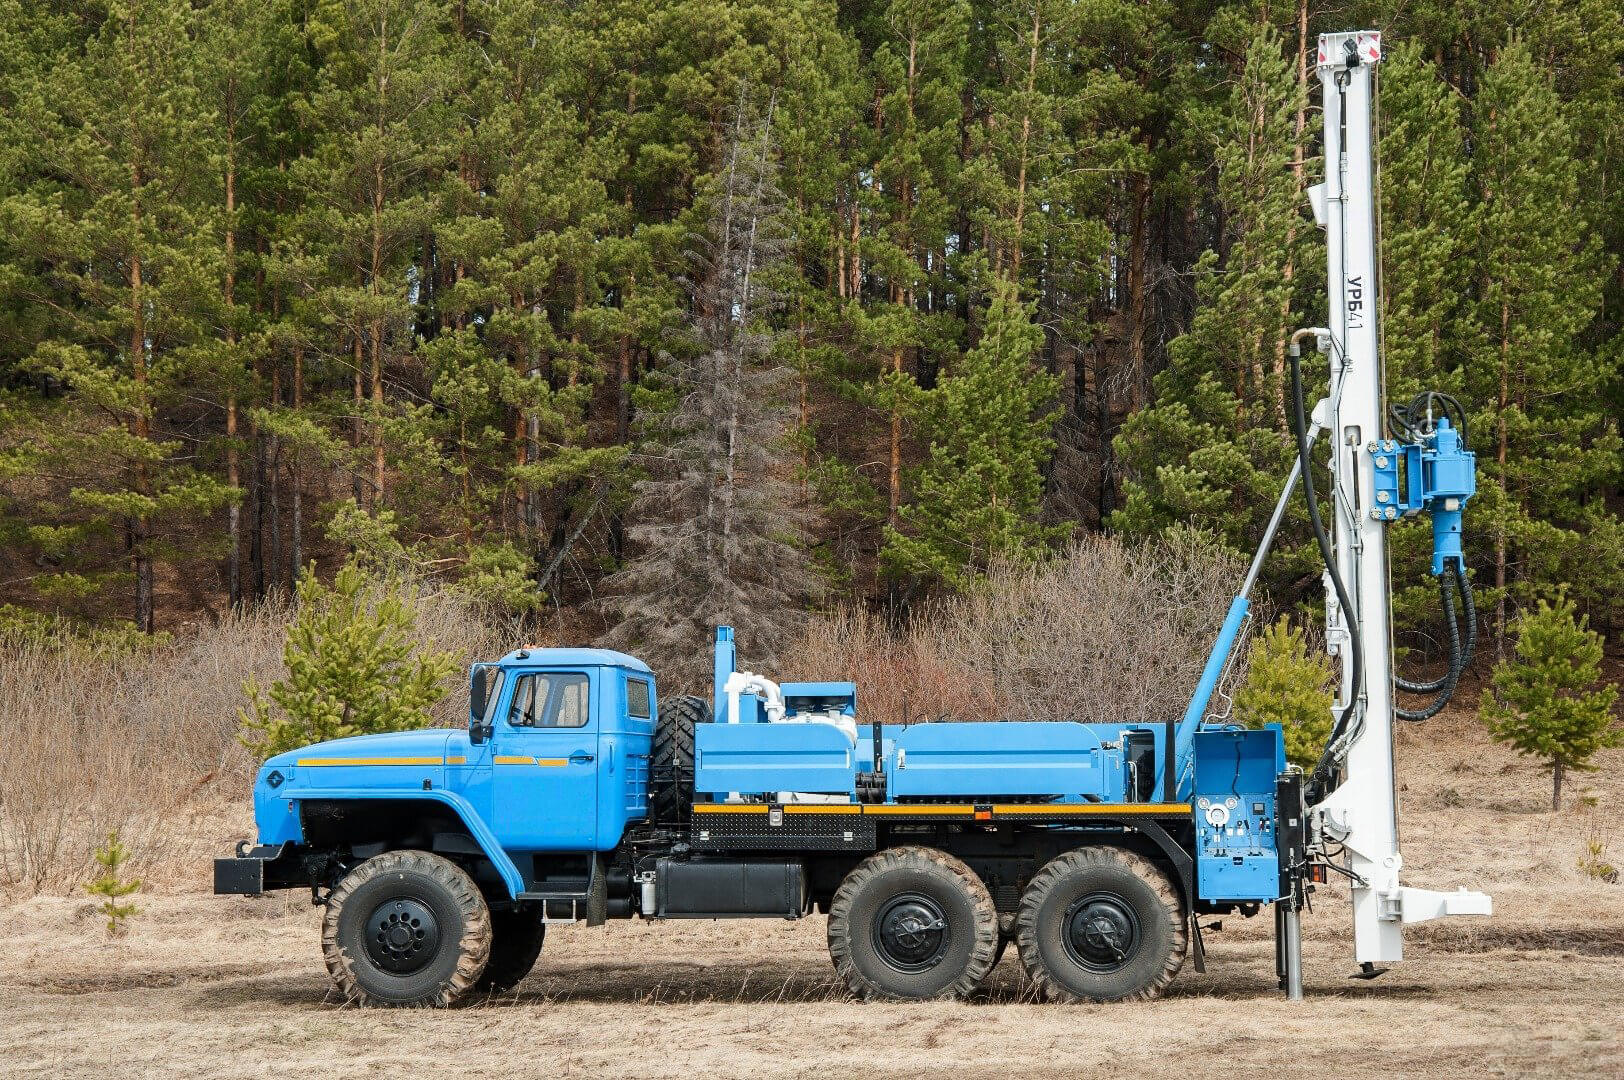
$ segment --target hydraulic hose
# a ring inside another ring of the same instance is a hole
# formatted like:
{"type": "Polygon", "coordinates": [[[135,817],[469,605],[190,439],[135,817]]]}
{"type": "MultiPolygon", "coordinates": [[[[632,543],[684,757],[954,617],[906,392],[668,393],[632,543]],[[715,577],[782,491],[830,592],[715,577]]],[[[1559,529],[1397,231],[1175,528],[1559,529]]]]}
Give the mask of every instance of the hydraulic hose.
{"type": "Polygon", "coordinates": [[[1472,588],[1461,563],[1453,558],[1448,561],[1448,577],[1440,579],[1444,609],[1450,637],[1450,661],[1448,671],[1440,679],[1425,683],[1412,683],[1402,679],[1395,680],[1399,689],[1414,693],[1436,693],[1434,700],[1418,711],[1395,707],[1395,716],[1402,720],[1414,722],[1426,720],[1440,712],[1452,698],[1460,677],[1471,663],[1478,633],[1478,621],[1472,588]],[[1466,622],[1465,647],[1460,643],[1452,592],[1459,592],[1466,622]]]}
{"type": "Polygon", "coordinates": [[[1461,659],[1461,642],[1454,602],[1454,563],[1451,559],[1448,572],[1439,577],[1440,600],[1447,631],[1448,655],[1448,667],[1445,674],[1436,679],[1425,682],[1414,682],[1395,675],[1394,682],[1398,689],[1411,694],[1423,694],[1436,693],[1450,684],[1461,659]]]}
{"type": "Polygon", "coordinates": [[[1313,771],[1308,787],[1313,792],[1322,791],[1331,774],[1332,751],[1351,724],[1357,709],[1363,681],[1363,657],[1357,613],[1337,567],[1330,540],[1321,517],[1313,475],[1300,364],[1300,346],[1295,336],[1288,351],[1292,386],[1294,430],[1307,510],[1322,561],[1330,578],[1349,633],[1351,666],[1348,695],[1343,709],[1335,722],[1324,753],[1313,771]]]}

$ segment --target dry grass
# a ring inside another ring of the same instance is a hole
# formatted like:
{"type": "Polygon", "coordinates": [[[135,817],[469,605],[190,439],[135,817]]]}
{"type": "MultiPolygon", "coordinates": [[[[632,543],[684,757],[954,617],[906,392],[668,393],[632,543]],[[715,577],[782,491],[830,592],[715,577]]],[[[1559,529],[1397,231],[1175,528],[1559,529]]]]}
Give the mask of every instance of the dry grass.
{"type": "MultiPolygon", "coordinates": [[[[115,829],[134,853],[133,873],[149,876],[196,853],[177,839],[176,817],[217,800],[245,800],[254,763],[237,740],[243,681],[250,675],[265,686],[283,675],[281,650],[291,608],[276,601],[146,651],[99,651],[69,642],[51,645],[0,640],[0,802],[0,889],[70,888],[85,878],[93,848],[115,829]]],[[[468,657],[495,655],[511,647],[511,641],[491,629],[454,595],[415,588],[419,636],[468,657]]],[[[466,711],[466,681],[458,673],[446,681],[447,694],[435,711],[440,722],[457,723],[466,711]]]]}
{"type": "MultiPolygon", "coordinates": [[[[855,679],[862,716],[893,722],[927,719],[1016,719],[1159,722],[1181,714],[1232,599],[1228,589],[1243,569],[1230,557],[1189,537],[1131,547],[1102,536],[1083,538],[1062,557],[1038,565],[996,567],[980,589],[942,603],[897,632],[866,611],[849,611],[814,621],[790,659],[787,676],[855,679]]],[[[1226,684],[1231,686],[1245,673],[1243,648],[1226,684]]]]}

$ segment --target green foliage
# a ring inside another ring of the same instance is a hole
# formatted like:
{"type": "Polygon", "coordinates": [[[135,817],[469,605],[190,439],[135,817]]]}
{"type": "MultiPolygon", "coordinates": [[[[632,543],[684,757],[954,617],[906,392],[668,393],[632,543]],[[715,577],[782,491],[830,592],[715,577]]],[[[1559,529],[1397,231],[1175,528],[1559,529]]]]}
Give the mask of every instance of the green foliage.
{"type": "Polygon", "coordinates": [[[142,880],[125,878],[125,866],[132,853],[121,842],[116,830],[108,833],[106,843],[92,853],[101,873],[84,886],[90,894],[103,898],[98,908],[107,919],[107,932],[115,937],[127,930],[127,920],[138,912],[137,904],[121,902],[142,887],[142,880]]]}
{"type": "Polygon", "coordinates": [[[1488,497],[1473,504],[1475,525],[1494,546],[1492,557],[1503,615],[1506,595],[1525,604],[1546,591],[1545,583],[1568,581],[1578,602],[1604,601],[1624,587],[1624,578],[1603,571],[1616,566],[1616,516],[1607,509],[1606,493],[1616,489],[1624,461],[1617,419],[1601,392],[1618,373],[1617,350],[1597,353],[1586,339],[1617,259],[1602,254],[1599,234],[1587,219],[1593,176],[1559,96],[1549,64],[1524,42],[1512,42],[1486,70],[1474,105],[1477,140],[1472,159],[1482,199],[1475,221],[1479,346],[1466,371],[1467,396],[1478,404],[1472,435],[1488,497]]]}
{"type": "MultiPolygon", "coordinates": [[[[1250,552],[1293,458],[1282,394],[1286,332],[1323,321],[1324,250],[1301,190],[1321,176],[1316,79],[1299,65],[1294,6],[1054,0],[229,0],[62,4],[0,3],[0,601],[86,624],[156,628],[292,587],[309,556],[345,546],[371,568],[424,567],[503,616],[585,604],[660,531],[686,527],[670,507],[632,499],[634,485],[683,456],[686,433],[656,420],[684,409],[680,329],[708,315],[694,299],[696,248],[727,166],[727,117],[743,97],[772,108],[780,227],[771,290],[755,324],[787,378],[745,396],[790,413],[793,431],[738,493],[808,523],[801,551],[855,600],[972,578],[991,555],[1039,552],[1062,525],[1154,536],[1191,522],[1250,552]],[[1009,281],[1028,308],[1031,384],[1007,399],[1009,359],[973,371],[992,310],[981,299],[990,279],[1009,281]],[[981,413],[1012,426],[1008,447],[980,446],[981,413]]],[[[1613,0],[1579,0],[1527,10],[1430,0],[1368,19],[1386,34],[1380,117],[1383,324],[1390,397],[1445,388],[1465,402],[1482,475],[1465,536],[1484,611],[1527,605],[1560,582],[1601,632],[1623,628],[1624,280],[1616,271],[1624,243],[1624,31],[1613,0]]],[[[1285,604],[1314,592],[1315,560],[1299,501],[1292,504],[1262,585],[1285,604]]],[[[1395,583],[1422,582],[1428,544],[1424,521],[1394,527],[1395,583]]],[[[649,619],[704,621],[678,591],[650,587],[649,619]]],[[[1436,611],[1425,582],[1395,598],[1400,632],[1436,611]]],[[[1315,6],[1306,33],[1338,28],[1315,6]]]]}
{"type": "Polygon", "coordinates": [[[1253,729],[1275,722],[1283,727],[1288,760],[1309,769],[1321,756],[1332,725],[1332,669],[1328,658],[1322,651],[1308,649],[1305,631],[1282,616],[1252,642],[1246,681],[1234,695],[1235,718],[1253,729]]]}
{"type": "Polygon", "coordinates": [[[1043,337],[1012,283],[1000,281],[996,286],[981,339],[934,389],[910,391],[908,412],[929,448],[925,463],[913,477],[914,500],[900,509],[901,529],[887,526],[880,560],[892,573],[943,582],[961,590],[994,559],[1029,560],[1066,535],[1067,527],[1043,525],[1039,511],[1042,467],[1053,447],[1051,408],[1058,380],[1033,368],[1032,359],[1043,337]]]}
{"type": "MultiPolygon", "coordinates": [[[[1304,98],[1292,78],[1278,35],[1266,26],[1248,44],[1240,72],[1220,119],[1213,149],[1219,164],[1218,195],[1227,215],[1224,243],[1203,255],[1196,267],[1199,309],[1187,333],[1170,344],[1168,367],[1154,379],[1155,403],[1128,418],[1116,440],[1116,451],[1128,471],[1122,508],[1111,518],[1115,528],[1132,535],[1153,535],[1186,521],[1213,530],[1232,551],[1252,551],[1271,512],[1295,451],[1285,421],[1284,348],[1294,317],[1293,278],[1287,268],[1308,261],[1307,227],[1301,219],[1301,182],[1292,174],[1296,116],[1304,98]]],[[[1276,546],[1285,556],[1270,568],[1282,578],[1303,562],[1291,552],[1294,536],[1301,545],[1300,515],[1293,515],[1276,546]]]]}
{"type": "Polygon", "coordinates": [[[264,691],[251,679],[243,684],[251,706],[240,714],[243,743],[263,758],[308,744],[347,736],[421,728],[431,724],[431,707],[445,694],[440,684],[458,668],[457,656],[435,650],[433,641],[414,643],[414,614],[408,601],[386,581],[371,579],[356,565],[345,565],[330,588],[320,583],[311,566],[298,585],[298,615],[289,629],[283,655],[288,675],[264,691]]]}
{"type": "Polygon", "coordinates": [[[1480,715],[1494,737],[1524,755],[1536,757],[1550,764],[1553,776],[1552,810],[1559,809],[1563,775],[1569,770],[1592,770],[1591,759],[1599,750],[1624,745],[1624,732],[1612,710],[1619,692],[1615,685],[1602,685],[1601,660],[1604,653],[1600,635],[1589,629],[1587,617],[1576,617],[1574,603],[1564,595],[1554,606],[1541,598],[1537,608],[1523,612],[1511,625],[1516,638],[1515,656],[1497,664],[1480,705],[1480,715]]]}

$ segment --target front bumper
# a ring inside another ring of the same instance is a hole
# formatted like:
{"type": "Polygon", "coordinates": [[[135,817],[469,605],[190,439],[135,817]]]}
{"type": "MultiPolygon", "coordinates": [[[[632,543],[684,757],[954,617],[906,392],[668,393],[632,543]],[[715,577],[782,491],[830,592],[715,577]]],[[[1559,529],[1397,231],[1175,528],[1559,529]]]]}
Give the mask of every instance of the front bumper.
{"type": "Polygon", "coordinates": [[[235,856],[214,859],[214,894],[219,895],[260,895],[268,890],[291,888],[308,884],[308,875],[305,871],[304,860],[299,857],[296,844],[286,843],[256,846],[250,849],[247,841],[240,841],[235,856]]]}

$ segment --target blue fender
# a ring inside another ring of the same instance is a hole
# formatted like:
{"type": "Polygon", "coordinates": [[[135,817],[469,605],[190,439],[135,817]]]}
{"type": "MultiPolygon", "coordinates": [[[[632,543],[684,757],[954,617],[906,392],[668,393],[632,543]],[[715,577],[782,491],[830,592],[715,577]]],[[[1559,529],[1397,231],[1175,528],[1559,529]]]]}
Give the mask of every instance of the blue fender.
{"type": "Polygon", "coordinates": [[[418,790],[411,789],[382,791],[378,789],[352,788],[312,788],[300,790],[297,794],[298,801],[321,800],[373,801],[384,799],[391,801],[412,799],[438,802],[449,807],[455,812],[503,880],[510,898],[517,898],[524,886],[523,878],[513,862],[484,821],[468,801],[456,792],[442,789],[418,790]]]}

